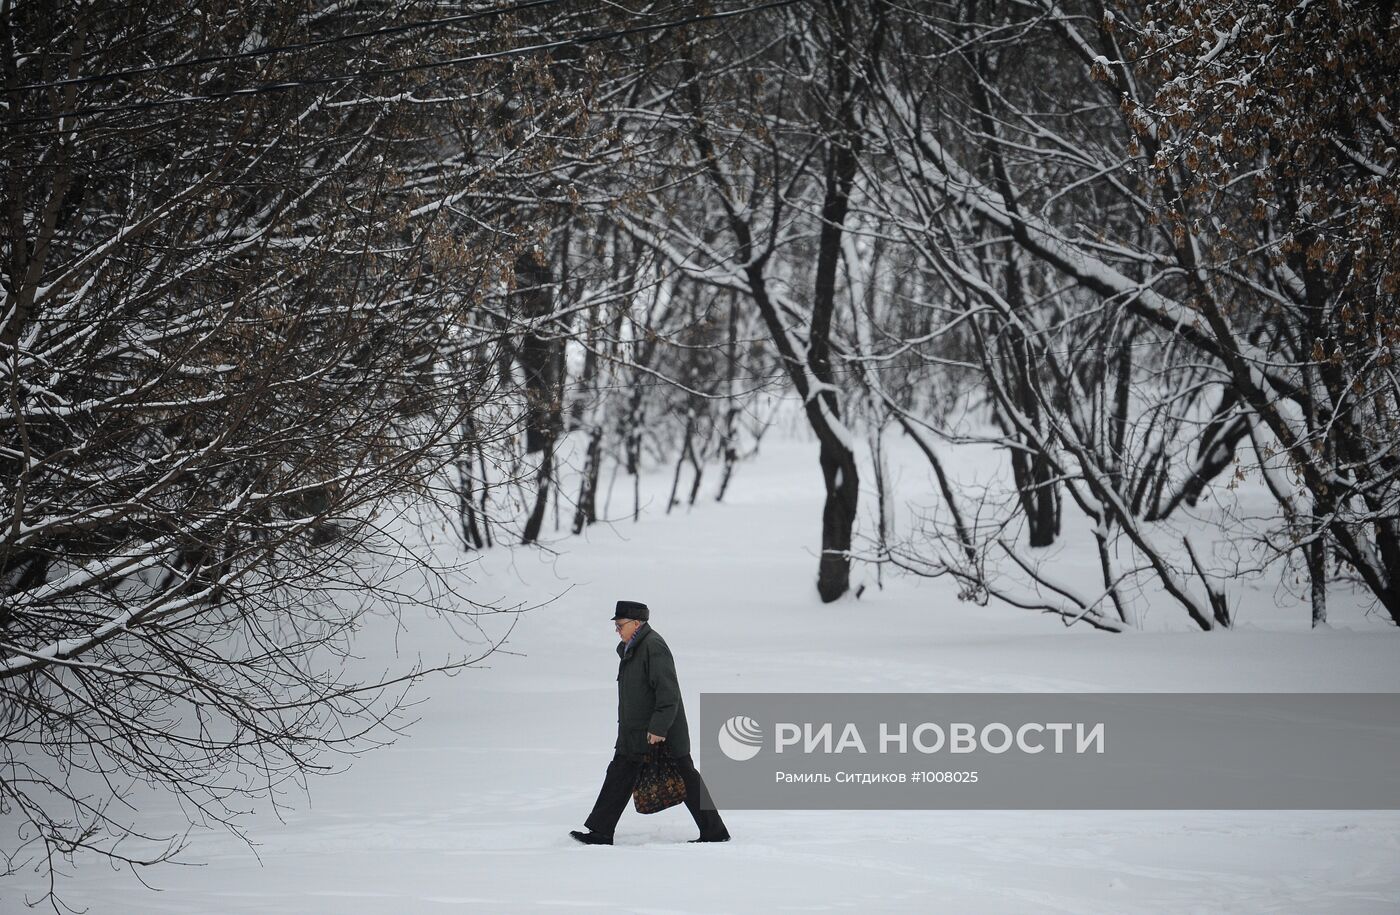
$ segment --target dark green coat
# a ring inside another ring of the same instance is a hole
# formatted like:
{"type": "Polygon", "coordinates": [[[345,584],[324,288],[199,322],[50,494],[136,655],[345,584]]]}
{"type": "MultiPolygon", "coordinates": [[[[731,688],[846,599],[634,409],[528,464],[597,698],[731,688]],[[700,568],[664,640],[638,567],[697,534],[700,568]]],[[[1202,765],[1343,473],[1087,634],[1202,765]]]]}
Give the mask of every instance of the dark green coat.
{"type": "Polygon", "coordinates": [[[672,654],[664,639],[645,623],[636,635],[630,651],[625,651],[625,643],[619,642],[617,649],[620,659],[618,678],[618,737],[614,749],[629,754],[645,754],[648,749],[647,732],[666,736],[664,745],[674,757],[690,754],[688,727],[672,654]]]}

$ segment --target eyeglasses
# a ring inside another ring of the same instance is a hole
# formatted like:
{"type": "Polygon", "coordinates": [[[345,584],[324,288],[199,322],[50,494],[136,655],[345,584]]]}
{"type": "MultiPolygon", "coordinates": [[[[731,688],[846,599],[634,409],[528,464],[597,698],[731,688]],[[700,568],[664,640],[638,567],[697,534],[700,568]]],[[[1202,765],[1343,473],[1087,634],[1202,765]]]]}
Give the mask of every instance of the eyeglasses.
{"type": "Polygon", "coordinates": [[[615,622],[614,627],[615,631],[621,631],[624,627],[630,623],[637,622],[639,621],[629,619],[615,622]]]}

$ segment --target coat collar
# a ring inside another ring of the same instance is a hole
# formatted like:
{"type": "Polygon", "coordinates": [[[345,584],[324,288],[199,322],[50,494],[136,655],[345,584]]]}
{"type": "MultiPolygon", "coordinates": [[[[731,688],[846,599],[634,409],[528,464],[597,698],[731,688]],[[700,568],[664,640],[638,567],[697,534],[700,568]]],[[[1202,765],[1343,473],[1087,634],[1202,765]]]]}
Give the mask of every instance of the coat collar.
{"type": "Polygon", "coordinates": [[[627,651],[629,645],[620,641],[616,646],[616,650],[622,660],[626,660],[630,655],[634,653],[637,647],[652,631],[649,622],[644,622],[635,634],[630,644],[631,652],[627,651]]]}

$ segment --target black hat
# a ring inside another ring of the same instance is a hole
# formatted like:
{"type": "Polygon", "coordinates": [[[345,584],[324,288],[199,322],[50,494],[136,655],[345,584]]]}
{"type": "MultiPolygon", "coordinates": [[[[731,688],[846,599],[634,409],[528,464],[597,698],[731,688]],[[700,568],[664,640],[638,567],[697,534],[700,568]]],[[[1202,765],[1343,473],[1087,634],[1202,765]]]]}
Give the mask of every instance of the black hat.
{"type": "Polygon", "coordinates": [[[612,620],[631,619],[645,621],[649,619],[649,610],[646,604],[639,602],[624,600],[619,600],[616,604],[615,614],[612,620]]]}

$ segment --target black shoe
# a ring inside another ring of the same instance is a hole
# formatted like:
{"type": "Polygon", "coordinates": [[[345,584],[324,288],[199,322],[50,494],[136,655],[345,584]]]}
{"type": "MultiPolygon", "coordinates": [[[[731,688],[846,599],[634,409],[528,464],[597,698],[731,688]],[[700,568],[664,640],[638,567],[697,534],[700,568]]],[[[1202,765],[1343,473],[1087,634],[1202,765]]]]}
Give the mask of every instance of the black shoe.
{"type": "Polygon", "coordinates": [[[572,830],[569,835],[579,842],[588,845],[613,845],[613,837],[604,835],[590,831],[586,832],[576,830],[572,830]]]}
{"type": "Polygon", "coordinates": [[[689,844],[715,842],[725,842],[729,841],[731,837],[727,834],[721,837],[716,837],[712,838],[703,836],[697,839],[689,840],[689,844]]]}

